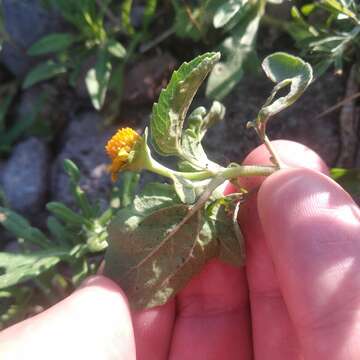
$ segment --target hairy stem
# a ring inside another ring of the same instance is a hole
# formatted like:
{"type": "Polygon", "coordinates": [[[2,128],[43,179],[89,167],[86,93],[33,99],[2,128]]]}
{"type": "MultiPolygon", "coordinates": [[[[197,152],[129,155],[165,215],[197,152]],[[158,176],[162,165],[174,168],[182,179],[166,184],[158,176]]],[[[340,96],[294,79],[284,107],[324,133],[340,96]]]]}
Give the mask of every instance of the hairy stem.
{"type": "Polygon", "coordinates": [[[236,178],[242,176],[268,176],[272,174],[279,169],[278,168],[277,166],[268,166],[246,165],[242,165],[244,166],[237,165],[239,166],[235,166],[227,168],[221,172],[221,174],[224,178],[229,179],[236,178]]]}

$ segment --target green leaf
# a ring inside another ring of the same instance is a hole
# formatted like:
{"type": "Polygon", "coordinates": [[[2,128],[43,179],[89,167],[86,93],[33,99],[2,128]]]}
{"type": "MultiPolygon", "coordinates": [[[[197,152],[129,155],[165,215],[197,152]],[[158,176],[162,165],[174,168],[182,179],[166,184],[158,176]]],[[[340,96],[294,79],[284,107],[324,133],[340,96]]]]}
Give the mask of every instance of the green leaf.
{"type": "Polygon", "coordinates": [[[311,65],[305,62],[298,57],[281,52],[277,52],[265,58],[262,65],[263,69],[268,77],[276,84],[270,96],[260,111],[258,116],[257,121],[266,124],[269,117],[274,115],[291,105],[299,98],[310,84],[313,78],[313,73],[311,65]],[[275,99],[278,92],[283,88],[290,86],[290,89],[287,95],[275,99]]]}
{"type": "Polygon", "coordinates": [[[126,207],[132,204],[133,203],[136,191],[140,178],[140,174],[135,172],[124,171],[126,172],[122,173],[120,181],[121,181],[120,190],[120,206],[122,207],[126,207]]]}
{"type": "Polygon", "coordinates": [[[50,233],[54,239],[60,246],[68,246],[72,244],[72,237],[69,232],[64,225],[59,222],[55,217],[51,216],[49,216],[47,220],[47,227],[50,233]]]}
{"type": "Polygon", "coordinates": [[[344,189],[350,193],[350,195],[357,197],[360,196],[360,169],[357,168],[353,169],[336,168],[332,168],[330,174],[333,179],[341,185],[344,189]]]}
{"type": "Polygon", "coordinates": [[[215,206],[211,206],[209,218],[220,245],[219,248],[219,253],[218,257],[225,262],[235,266],[240,266],[244,264],[245,260],[245,245],[244,240],[237,222],[238,203],[235,204],[225,197],[224,198],[217,200],[215,206]]]}
{"type": "Polygon", "coordinates": [[[145,33],[148,31],[148,28],[155,15],[157,6],[158,4],[158,0],[147,0],[146,3],[144,10],[142,32],[145,33]]]}
{"type": "Polygon", "coordinates": [[[354,13],[349,9],[343,5],[340,1],[336,0],[321,0],[320,3],[330,10],[332,10],[336,12],[336,13],[340,13],[354,20],[358,23],[359,20],[358,19],[355,13],[354,13]]]}
{"type": "Polygon", "coordinates": [[[65,171],[70,179],[70,189],[74,198],[75,198],[77,206],[81,209],[82,215],[86,218],[93,218],[96,214],[96,206],[93,207],[90,202],[85,191],[81,188],[79,184],[81,175],[79,170],[75,163],[68,159],[64,159],[64,167],[65,171]]]}
{"type": "Polygon", "coordinates": [[[42,81],[52,78],[61,74],[66,73],[67,69],[63,64],[55,63],[52,59],[42,63],[37,66],[30,71],[25,78],[23,85],[24,89],[28,88],[42,81]]]}
{"type": "Polygon", "coordinates": [[[154,147],[159,154],[166,155],[178,155],[182,154],[181,143],[182,130],[185,118],[189,107],[195,94],[209,72],[220,58],[220,53],[206,53],[199,56],[188,63],[183,63],[178,70],[174,72],[166,89],[162,90],[158,102],[154,104],[151,117],[151,136],[154,147]]]}
{"type": "Polygon", "coordinates": [[[216,28],[220,28],[226,25],[241,9],[248,1],[249,0],[229,0],[220,5],[216,11],[213,18],[213,26],[216,28]]]}
{"type": "Polygon", "coordinates": [[[246,14],[232,31],[230,36],[223,41],[220,47],[221,52],[224,56],[224,60],[215,65],[209,77],[206,88],[206,95],[213,99],[221,100],[230,92],[243,76],[243,67],[245,63],[254,53],[255,42],[260,20],[264,10],[261,0],[258,4],[247,7],[246,14]]]}
{"type": "Polygon", "coordinates": [[[186,179],[179,175],[173,174],[172,177],[173,182],[175,191],[182,203],[188,204],[192,204],[195,202],[196,198],[195,187],[193,183],[189,180],[186,179]]]}
{"type": "Polygon", "coordinates": [[[202,38],[203,34],[207,32],[210,24],[207,24],[206,20],[211,19],[206,16],[202,16],[202,12],[206,12],[206,9],[203,10],[198,8],[192,9],[190,11],[189,7],[185,7],[182,1],[178,0],[171,0],[175,13],[175,19],[173,27],[175,31],[176,36],[180,38],[190,38],[194,41],[198,41],[202,38]],[[196,22],[190,21],[195,19],[196,22]]]}
{"type": "Polygon", "coordinates": [[[132,0],[124,0],[121,5],[121,22],[123,27],[124,27],[128,34],[132,35],[134,33],[134,29],[131,23],[131,16],[132,0]]]}
{"type": "Polygon", "coordinates": [[[185,171],[191,171],[213,167],[217,168],[217,165],[211,162],[208,158],[202,146],[201,142],[208,129],[215,124],[224,119],[225,113],[225,108],[221,103],[214,101],[208,113],[204,107],[196,108],[189,116],[187,121],[188,123],[188,127],[183,133],[181,142],[184,155],[184,157],[188,160],[180,162],[179,167],[185,171]]]}
{"type": "Polygon", "coordinates": [[[74,225],[89,225],[89,221],[84,217],[78,214],[69,208],[64,205],[63,203],[57,202],[49,202],[46,206],[47,209],[60,219],[65,222],[74,225]]]}
{"type": "Polygon", "coordinates": [[[47,248],[51,244],[48,239],[43,233],[43,232],[36,228],[31,226],[29,222],[23,217],[19,215],[15,212],[11,210],[6,208],[0,207],[0,224],[8,231],[18,238],[22,239],[25,241],[41,247],[42,248],[47,248]]]}
{"type": "Polygon", "coordinates": [[[111,63],[108,58],[107,54],[103,50],[100,51],[98,56],[96,65],[88,71],[85,81],[87,88],[89,94],[93,105],[96,110],[100,110],[104,104],[107,90],[109,85],[112,68],[111,63]]]}
{"type": "Polygon", "coordinates": [[[64,168],[65,171],[72,181],[76,183],[80,181],[81,174],[79,169],[74,162],[69,159],[65,159],[63,164],[64,168]]]}
{"type": "Polygon", "coordinates": [[[126,56],[126,50],[121,43],[117,41],[114,39],[110,39],[107,43],[107,49],[110,54],[117,58],[122,59],[126,56]]]}
{"type": "Polygon", "coordinates": [[[201,218],[199,213],[189,219],[186,223],[179,227],[184,217],[188,211],[188,207],[184,205],[177,205],[159,210],[144,218],[139,217],[134,218],[133,214],[120,214],[110,227],[110,247],[106,254],[105,274],[118,282],[125,291],[133,308],[142,308],[156,306],[164,303],[186,284],[189,278],[184,279],[181,275],[181,270],[192,258],[193,252],[201,227],[201,218]]]}
{"type": "Polygon", "coordinates": [[[60,262],[64,258],[68,256],[68,252],[64,250],[56,249],[58,250],[35,252],[28,254],[22,254],[0,253],[0,290],[11,286],[16,285],[34,278],[50,269],[60,262]]]}
{"type": "Polygon", "coordinates": [[[177,204],[180,204],[179,200],[174,192],[174,188],[168,184],[152,183],[148,183],[144,188],[141,194],[137,195],[134,199],[132,209],[132,211],[142,216],[148,215],[157,210],[177,204]]]}
{"type": "Polygon", "coordinates": [[[33,44],[28,50],[28,54],[32,56],[41,55],[49,53],[58,52],[65,50],[77,40],[72,34],[68,33],[54,33],[46,36],[42,38],[33,44]]]}

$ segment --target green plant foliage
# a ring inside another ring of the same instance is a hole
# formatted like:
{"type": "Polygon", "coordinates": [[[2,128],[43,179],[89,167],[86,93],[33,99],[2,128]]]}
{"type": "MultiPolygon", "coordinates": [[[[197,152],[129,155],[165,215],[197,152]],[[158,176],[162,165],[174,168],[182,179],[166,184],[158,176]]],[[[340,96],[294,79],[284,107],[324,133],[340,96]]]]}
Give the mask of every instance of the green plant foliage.
{"type": "Polygon", "coordinates": [[[66,250],[54,250],[50,251],[33,252],[29,254],[20,254],[0,253],[0,259],[1,269],[6,272],[0,276],[0,288],[2,289],[10,287],[38,277],[41,274],[52,268],[68,255],[66,250]]]}
{"type": "Polygon", "coordinates": [[[333,168],[330,173],[331,177],[336,181],[347,191],[354,197],[359,197],[360,195],[360,169],[349,169],[337,168],[333,168]]]}
{"type": "Polygon", "coordinates": [[[267,76],[276,84],[270,96],[262,108],[257,119],[258,122],[266,123],[267,119],[283,110],[294,103],[303,93],[310,84],[313,78],[312,67],[301,59],[297,57],[281,52],[277,52],[265,58],[262,64],[262,67],[267,76]],[[281,89],[290,86],[290,90],[287,95],[276,99],[277,94],[281,89]]]}
{"type": "Polygon", "coordinates": [[[261,20],[265,10],[266,0],[258,0],[254,1],[242,0],[220,0],[194,1],[192,6],[185,4],[179,0],[172,1],[176,16],[175,17],[174,29],[177,36],[182,37],[188,37],[196,41],[202,41],[208,44],[210,43],[223,54],[222,61],[217,64],[213,69],[208,79],[206,91],[207,96],[213,99],[221,100],[226,96],[243,77],[244,66],[249,62],[253,63],[256,58],[256,38],[261,20]],[[219,42],[212,44],[214,37],[219,42]]]}
{"type": "Polygon", "coordinates": [[[27,75],[25,79],[23,84],[23,88],[28,88],[34,85],[39,82],[58,76],[58,75],[66,73],[67,70],[65,66],[59,63],[57,63],[49,59],[48,61],[41,63],[31,70],[27,75]]]}
{"type": "Polygon", "coordinates": [[[12,145],[22,137],[31,134],[36,134],[37,131],[39,134],[47,133],[46,125],[41,120],[40,112],[46,98],[46,94],[41,94],[36,101],[32,110],[16,121],[13,121],[11,117],[11,109],[12,111],[14,101],[18,91],[18,86],[16,82],[9,82],[11,83],[6,83],[0,86],[0,155],[6,155],[11,151],[12,145]]]}
{"type": "MultiPolygon", "coordinates": [[[[166,89],[162,91],[158,103],[154,105],[150,124],[152,135],[152,141],[161,156],[174,155],[180,162],[179,171],[174,171],[153,159],[147,143],[147,130],[142,139],[141,145],[134,148],[133,162],[129,162],[125,169],[133,169],[135,161],[137,171],[144,169],[169,178],[173,181],[173,185],[152,184],[147,186],[143,192],[136,196],[132,204],[120,210],[113,219],[109,228],[109,247],[106,252],[105,273],[116,281],[125,290],[132,308],[141,309],[164,304],[188,283],[192,276],[198,273],[209,259],[216,257],[232,265],[239,266],[243,265],[245,260],[244,240],[237,222],[237,217],[241,201],[245,198],[246,190],[239,189],[239,193],[227,196],[223,195],[220,187],[226,179],[235,180],[238,176],[269,175],[281,166],[274,156],[275,166],[242,166],[232,163],[226,168],[209,161],[201,145],[201,141],[208,127],[220,120],[224,117],[224,107],[215,101],[209,111],[202,107],[196,109],[188,116],[188,125],[184,131],[184,122],[190,103],[201,83],[219,58],[218,53],[206,53],[183,65],[173,75],[166,89]]],[[[284,53],[275,53],[264,60],[263,67],[270,79],[277,83],[271,95],[252,125],[260,135],[263,126],[270,117],[293,103],[303,92],[312,80],[312,68],[300,59],[284,53]],[[288,94],[274,101],[275,93],[285,85],[291,85],[288,94]]],[[[272,154],[272,149],[265,135],[261,137],[272,154]]]]}
{"type": "Polygon", "coordinates": [[[31,46],[28,51],[28,54],[33,56],[46,54],[49,53],[63,51],[65,50],[77,40],[72,34],[68,33],[53,33],[42,38],[31,46]]]}
{"type": "Polygon", "coordinates": [[[336,72],[341,73],[345,62],[353,61],[358,61],[360,33],[360,6],[358,2],[351,0],[347,1],[339,0],[323,0],[319,1],[314,1],[299,8],[293,7],[291,14],[293,19],[291,23],[285,25],[285,29],[292,35],[301,51],[301,56],[306,56],[313,65],[316,76],[323,74],[330,66],[334,66],[336,72]]]}
{"type": "Polygon", "coordinates": [[[238,24],[233,27],[229,36],[224,39],[220,46],[221,53],[224,53],[224,60],[216,65],[211,73],[207,83],[206,93],[210,98],[217,99],[221,99],[225,97],[243,77],[244,73],[244,65],[249,59],[253,59],[255,54],[255,43],[260,21],[264,11],[265,1],[259,1],[253,5],[243,2],[239,7],[238,12],[240,12],[239,17],[238,24]]]}
{"type": "Polygon", "coordinates": [[[149,25],[154,16],[157,4],[157,0],[148,0],[145,5],[142,28],[136,30],[132,28],[130,15],[133,6],[132,1],[124,1],[118,9],[118,3],[111,1],[97,2],[93,0],[83,0],[79,1],[67,0],[47,0],[46,4],[57,11],[70,26],[68,32],[50,34],[40,39],[28,49],[28,54],[32,56],[42,56],[46,54],[51,55],[50,59],[31,69],[24,80],[23,87],[26,88],[59,75],[67,73],[70,85],[76,86],[79,81],[84,81],[92,103],[96,111],[104,108],[107,93],[111,90],[117,97],[108,107],[106,115],[110,120],[115,117],[118,111],[122,93],[124,68],[126,63],[131,60],[140,42],[147,37],[149,25]],[[82,78],[84,70],[88,70],[85,79],[82,78]],[[127,49],[123,44],[125,34],[126,36],[127,49]],[[121,20],[114,15],[119,13],[121,20]]]}
{"type": "Polygon", "coordinates": [[[174,72],[167,88],[161,92],[158,103],[154,103],[151,122],[151,133],[152,141],[157,151],[163,155],[178,155],[182,153],[181,148],[181,139],[183,124],[189,107],[199,87],[220,57],[220,53],[207,53],[196,58],[189,63],[184,63],[178,70],[174,72]]]}
{"type": "Polygon", "coordinates": [[[103,51],[101,51],[98,57],[97,62],[94,67],[89,70],[86,76],[85,82],[93,105],[96,110],[100,110],[104,103],[107,90],[109,85],[112,67],[109,57],[107,53],[103,51]]]}
{"type": "MultiPolygon", "coordinates": [[[[70,188],[74,197],[78,210],[73,210],[61,203],[52,202],[47,205],[48,210],[54,215],[47,219],[47,232],[31,226],[24,217],[5,207],[0,207],[0,224],[19,241],[19,251],[15,253],[0,252],[0,305],[5,298],[8,305],[0,318],[0,328],[18,319],[24,312],[24,307],[28,307],[31,303],[39,301],[39,290],[44,299],[40,301],[43,306],[47,306],[59,300],[66,294],[70,293],[86,277],[96,272],[99,262],[93,256],[106,250],[108,234],[107,227],[119,205],[100,211],[97,205],[90,202],[79,183],[81,177],[78,167],[72,162],[66,159],[64,167],[70,179],[70,188]],[[29,284],[37,290],[28,292],[29,284]],[[66,272],[63,274],[64,266],[58,267],[66,263],[66,272]]],[[[123,191],[122,198],[126,197],[131,203],[133,190],[128,187],[123,191]]],[[[115,203],[120,196],[115,187],[111,203],[115,203]]],[[[132,181],[133,187],[137,181],[132,181]]]]}

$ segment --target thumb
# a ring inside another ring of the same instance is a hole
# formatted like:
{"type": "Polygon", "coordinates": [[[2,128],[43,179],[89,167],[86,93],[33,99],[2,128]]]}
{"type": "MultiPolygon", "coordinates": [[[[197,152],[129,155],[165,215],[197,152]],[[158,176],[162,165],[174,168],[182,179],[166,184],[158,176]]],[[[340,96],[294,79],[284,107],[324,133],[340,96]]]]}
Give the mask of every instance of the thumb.
{"type": "Polygon", "coordinates": [[[258,204],[259,214],[285,303],[299,338],[304,358],[309,360],[316,359],[351,360],[360,358],[359,328],[360,324],[360,211],[349,195],[328,177],[307,169],[282,170],[265,180],[258,194],[258,204]]]}
{"type": "Polygon", "coordinates": [[[136,359],[134,338],[130,314],[126,298],[122,291],[110,280],[100,275],[87,280],[81,288],[70,296],[41,314],[17,324],[7,329],[0,334],[0,359],[5,360],[39,359],[117,359],[132,360],[136,359]]]}

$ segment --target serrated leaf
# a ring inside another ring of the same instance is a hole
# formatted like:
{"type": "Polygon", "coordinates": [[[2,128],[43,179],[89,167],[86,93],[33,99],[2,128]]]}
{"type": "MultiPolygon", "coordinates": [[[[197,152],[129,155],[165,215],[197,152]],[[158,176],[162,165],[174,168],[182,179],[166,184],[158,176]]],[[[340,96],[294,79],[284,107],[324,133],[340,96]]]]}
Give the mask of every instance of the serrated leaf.
{"type": "Polygon", "coordinates": [[[174,72],[168,85],[161,93],[158,102],[154,104],[152,112],[150,125],[152,142],[157,152],[162,155],[179,155],[182,153],[181,142],[182,131],[185,118],[189,107],[199,87],[220,57],[220,53],[206,53],[199,56],[188,63],[183,63],[178,70],[174,72]]]}
{"type": "Polygon", "coordinates": [[[213,26],[216,28],[220,28],[226,25],[241,9],[248,1],[249,0],[229,0],[220,5],[216,11],[213,18],[213,26]]]}
{"type": "Polygon", "coordinates": [[[109,85],[112,68],[111,63],[108,58],[107,54],[103,50],[99,53],[95,67],[91,68],[88,72],[85,79],[86,86],[91,99],[93,105],[96,110],[100,110],[104,104],[107,91],[109,85]]]}
{"type": "Polygon", "coordinates": [[[277,52],[265,58],[262,65],[263,69],[268,77],[276,84],[270,96],[260,111],[258,117],[257,121],[265,124],[269,117],[274,115],[291,105],[299,98],[310,84],[313,78],[312,66],[299,58],[289,54],[281,52],[277,52]],[[289,94],[276,99],[275,98],[280,89],[290,86],[289,94]]]}
{"type": "Polygon", "coordinates": [[[66,49],[76,41],[76,39],[73,34],[67,33],[54,33],[46,36],[42,38],[32,45],[27,51],[29,55],[33,56],[62,51],[66,49]]]}
{"type": "Polygon", "coordinates": [[[192,258],[195,246],[201,227],[201,215],[197,213],[181,226],[179,226],[188,211],[187,205],[177,205],[158,210],[144,218],[134,216],[132,212],[120,211],[109,229],[110,244],[106,256],[105,274],[118,282],[125,291],[133,308],[143,308],[155,306],[166,303],[184,284],[184,280],[181,276],[181,270],[192,258]]]}
{"type": "Polygon", "coordinates": [[[52,59],[42,63],[38,65],[29,72],[25,78],[23,85],[24,89],[28,88],[42,81],[52,78],[61,74],[66,73],[67,69],[63,64],[55,63],[52,59]]]}
{"type": "Polygon", "coordinates": [[[253,55],[259,23],[264,10],[262,2],[258,2],[257,4],[247,7],[246,12],[244,16],[235,28],[231,31],[231,35],[224,40],[220,46],[220,50],[224,56],[224,60],[215,65],[208,79],[206,89],[206,95],[213,99],[221,100],[230,92],[243,76],[243,67],[248,58],[253,55]]]}
{"type": "Polygon", "coordinates": [[[0,253],[0,290],[23,282],[34,278],[53,267],[68,255],[68,251],[56,249],[58,250],[36,252],[24,254],[0,253]]]}

